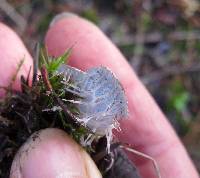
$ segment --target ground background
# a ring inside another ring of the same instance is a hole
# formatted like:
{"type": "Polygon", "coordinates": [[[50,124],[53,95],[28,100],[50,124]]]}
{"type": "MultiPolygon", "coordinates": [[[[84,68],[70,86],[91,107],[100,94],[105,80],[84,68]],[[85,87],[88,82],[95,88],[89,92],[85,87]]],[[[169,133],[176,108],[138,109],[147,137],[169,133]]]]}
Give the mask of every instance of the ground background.
{"type": "Polygon", "coordinates": [[[88,19],[98,25],[120,49],[125,56],[144,84],[149,90],[162,110],[168,117],[173,126],[182,140],[200,172],[200,94],[199,96],[200,87],[200,1],[196,0],[122,0],[48,0],[41,1],[39,0],[0,0],[0,20],[10,26],[20,35],[32,54],[34,53],[33,49],[37,41],[42,41],[45,33],[52,18],[56,14],[65,11],[73,12],[88,19]]]}

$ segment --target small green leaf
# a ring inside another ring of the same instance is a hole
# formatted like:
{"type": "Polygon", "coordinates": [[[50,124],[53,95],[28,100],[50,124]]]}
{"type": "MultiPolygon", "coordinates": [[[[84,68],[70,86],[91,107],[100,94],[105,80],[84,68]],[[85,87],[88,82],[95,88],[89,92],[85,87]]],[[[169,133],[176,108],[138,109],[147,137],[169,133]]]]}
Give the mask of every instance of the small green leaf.
{"type": "Polygon", "coordinates": [[[70,53],[71,55],[71,50],[73,49],[69,48],[63,55],[57,58],[51,60],[50,64],[48,65],[47,70],[50,72],[55,72],[59,67],[61,65],[65,63],[67,63],[70,53]]]}
{"type": "Polygon", "coordinates": [[[189,94],[187,92],[183,92],[178,95],[177,96],[174,101],[174,106],[177,111],[181,112],[186,106],[189,100],[189,94]]]}
{"type": "Polygon", "coordinates": [[[15,74],[13,75],[11,83],[15,82],[17,75],[19,72],[19,71],[24,63],[25,59],[24,57],[23,60],[22,58],[17,66],[17,68],[15,74]]]}
{"type": "Polygon", "coordinates": [[[39,64],[41,70],[42,66],[46,66],[45,67],[50,75],[50,73],[53,74],[60,66],[61,65],[68,62],[68,59],[71,53],[72,49],[72,47],[68,49],[63,55],[56,58],[57,57],[52,57],[48,55],[47,50],[43,48],[42,50],[41,48],[39,59],[39,64]]]}

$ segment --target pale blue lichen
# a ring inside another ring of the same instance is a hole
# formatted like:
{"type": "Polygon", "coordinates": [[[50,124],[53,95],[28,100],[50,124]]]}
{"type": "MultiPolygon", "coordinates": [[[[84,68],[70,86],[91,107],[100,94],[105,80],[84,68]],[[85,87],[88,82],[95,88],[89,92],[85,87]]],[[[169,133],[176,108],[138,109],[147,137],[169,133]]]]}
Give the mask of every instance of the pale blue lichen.
{"type": "Polygon", "coordinates": [[[108,68],[104,67],[98,67],[92,68],[84,72],[72,67],[66,65],[62,65],[57,72],[64,75],[63,83],[65,84],[65,91],[71,93],[78,98],[71,100],[65,100],[65,102],[70,102],[78,109],[79,113],[76,117],[78,122],[90,129],[94,134],[101,136],[106,136],[107,140],[108,148],[109,149],[112,138],[112,128],[119,129],[119,125],[118,121],[126,117],[128,113],[128,109],[127,102],[124,91],[121,85],[118,80],[114,75],[108,68]]]}

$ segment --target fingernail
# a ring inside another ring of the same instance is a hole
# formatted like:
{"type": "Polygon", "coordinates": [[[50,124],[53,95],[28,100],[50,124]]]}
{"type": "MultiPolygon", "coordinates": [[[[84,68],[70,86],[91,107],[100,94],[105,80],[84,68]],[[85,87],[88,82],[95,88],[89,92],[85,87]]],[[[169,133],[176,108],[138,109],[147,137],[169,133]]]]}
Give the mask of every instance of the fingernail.
{"type": "Polygon", "coordinates": [[[52,26],[60,20],[65,18],[78,17],[78,15],[71,12],[63,12],[59,14],[54,17],[49,26],[50,28],[52,26]]]}
{"type": "Polygon", "coordinates": [[[46,177],[51,178],[64,178],[62,177],[73,178],[77,177],[80,178],[102,178],[100,173],[95,164],[90,157],[83,148],[82,148],[74,141],[63,131],[58,129],[48,128],[50,129],[45,129],[35,133],[30,137],[27,141],[20,149],[16,155],[12,164],[10,174],[10,178],[42,178],[46,177]]]}

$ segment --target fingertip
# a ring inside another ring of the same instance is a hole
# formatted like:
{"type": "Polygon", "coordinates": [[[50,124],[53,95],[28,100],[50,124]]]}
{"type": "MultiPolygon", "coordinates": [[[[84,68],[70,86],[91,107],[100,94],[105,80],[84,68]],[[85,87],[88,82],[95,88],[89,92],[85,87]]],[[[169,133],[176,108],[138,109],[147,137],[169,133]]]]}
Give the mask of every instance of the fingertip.
{"type": "Polygon", "coordinates": [[[59,177],[66,177],[73,178],[71,177],[90,178],[94,177],[98,178],[102,178],[100,174],[94,163],[84,150],[63,131],[58,129],[47,129],[37,132],[31,136],[28,140],[20,149],[16,155],[11,167],[10,178],[36,178],[34,177],[41,178],[46,177],[50,178],[59,177]],[[91,177],[91,173],[94,175],[91,177]]]}
{"type": "MultiPolygon", "coordinates": [[[[29,53],[25,47],[23,43],[14,31],[12,30],[7,26],[2,23],[0,23],[0,47],[1,51],[0,56],[0,86],[2,87],[6,87],[10,84],[13,77],[16,73],[19,64],[24,58],[24,61],[16,77],[16,79],[13,85],[14,89],[20,90],[20,79],[21,75],[27,76],[29,70],[32,65],[32,59],[29,53]]],[[[6,92],[2,89],[0,89],[0,96],[1,98],[4,94],[6,92]]]]}
{"type": "Polygon", "coordinates": [[[77,17],[79,16],[71,12],[63,12],[61,13],[56,15],[52,20],[49,26],[50,27],[54,26],[56,23],[63,19],[77,17]]]}

